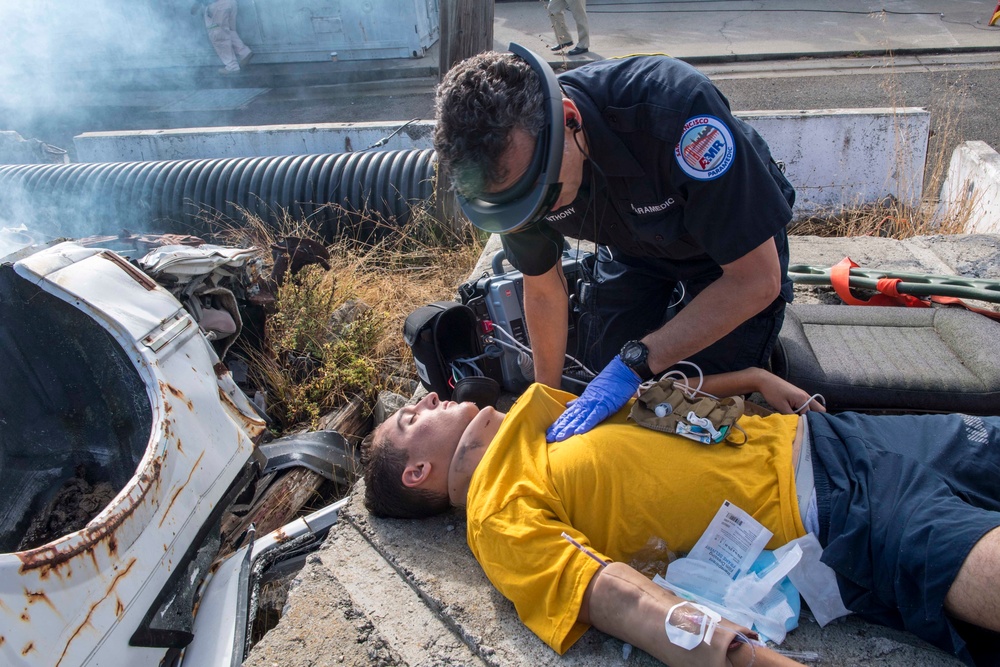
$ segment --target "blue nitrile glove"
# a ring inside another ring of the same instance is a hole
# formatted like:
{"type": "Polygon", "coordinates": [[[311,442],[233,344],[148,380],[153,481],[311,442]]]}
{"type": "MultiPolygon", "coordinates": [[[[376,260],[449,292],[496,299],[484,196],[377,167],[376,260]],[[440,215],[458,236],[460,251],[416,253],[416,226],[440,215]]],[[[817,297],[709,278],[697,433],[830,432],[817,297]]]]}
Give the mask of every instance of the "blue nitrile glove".
{"type": "Polygon", "coordinates": [[[546,434],[547,442],[563,441],[571,436],[587,432],[623,407],[636,392],[640,384],[640,379],[617,355],[589,384],[581,396],[568,404],[566,410],[549,428],[546,434]]]}

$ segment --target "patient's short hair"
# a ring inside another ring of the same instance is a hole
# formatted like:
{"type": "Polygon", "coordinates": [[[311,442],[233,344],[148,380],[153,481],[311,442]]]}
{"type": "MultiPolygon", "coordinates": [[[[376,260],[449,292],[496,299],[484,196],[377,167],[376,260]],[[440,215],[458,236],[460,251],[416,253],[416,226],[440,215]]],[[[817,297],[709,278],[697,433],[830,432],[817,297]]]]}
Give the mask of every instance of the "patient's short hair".
{"type": "Polygon", "coordinates": [[[364,470],[365,490],[365,505],[372,514],[381,517],[412,519],[430,517],[447,511],[451,506],[447,494],[407,487],[402,482],[402,475],[408,461],[407,452],[395,446],[385,429],[377,428],[362,443],[361,461],[364,470]]]}

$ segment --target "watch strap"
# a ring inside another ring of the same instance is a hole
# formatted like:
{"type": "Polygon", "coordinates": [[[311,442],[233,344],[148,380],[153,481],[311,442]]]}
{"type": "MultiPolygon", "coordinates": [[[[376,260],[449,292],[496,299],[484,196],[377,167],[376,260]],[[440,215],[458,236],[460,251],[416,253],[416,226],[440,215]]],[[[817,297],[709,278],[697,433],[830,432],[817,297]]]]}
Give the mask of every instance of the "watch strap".
{"type": "Polygon", "coordinates": [[[654,374],[651,370],[648,364],[648,347],[640,341],[635,340],[627,342],[623,348],[632,345],[637,345],[642,347],[646,352],[641,359],[631,362],[625,359],[625,355],[621,355],[624,363],[637,374],[643,383],[653,378],[654,374]]]}

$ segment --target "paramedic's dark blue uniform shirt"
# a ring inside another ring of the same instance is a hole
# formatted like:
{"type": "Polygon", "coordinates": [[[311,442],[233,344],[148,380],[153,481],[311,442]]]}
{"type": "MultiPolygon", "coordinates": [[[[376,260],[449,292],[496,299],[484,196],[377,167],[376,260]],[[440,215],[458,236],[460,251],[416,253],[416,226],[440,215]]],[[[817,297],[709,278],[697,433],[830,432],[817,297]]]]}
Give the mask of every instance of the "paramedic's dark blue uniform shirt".
{"type": "MultiPolygon", "coordinates": [[[[728,101],[705,76],[683,62],[668,57],[644,56],[602,61],[566,72],[558,78],[566,93],[580,108],[591,160],[584,166],[583,185],[574,203],[553,212],[544,221],[526,230],[501,237],[510,263],[529,276],[548,271],[558,259],[565,235],[611,246],[617,256],[668,258],[677,269],[677,280],[719,271],[718,266],[734,261],[775,235],[782,235],[791,217],[794,190],[772,161],[768,147],[754,129],[731,115],[728,101]]],[[[781,296],[790,302],[791,286],[786,277],[781,296]]]]}

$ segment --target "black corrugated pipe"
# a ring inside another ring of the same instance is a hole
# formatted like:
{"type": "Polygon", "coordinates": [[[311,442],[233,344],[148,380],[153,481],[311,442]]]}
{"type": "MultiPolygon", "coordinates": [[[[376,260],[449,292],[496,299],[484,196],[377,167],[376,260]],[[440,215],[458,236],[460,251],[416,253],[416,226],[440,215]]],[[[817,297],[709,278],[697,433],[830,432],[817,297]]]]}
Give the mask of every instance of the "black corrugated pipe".
{"type": "Polygon", "coordinates": [[[370,235],[372,216],[396,225],[405,225],[415,205],[438,205],[434,200],[434,150],[426,149],[311,155],[113,163],[88,163],[53,165],[0,165],[0,221],[14,225],[23,224],[46,235],[78,237],[96,234],[116,235],[121,231],[211,234],[213,219],[241,220],[240,208],[256,215],[273,226],[285,210],[295,219],[309,218],[314,229],[328,240],[341,233],[355,237],[370,235]]]}

